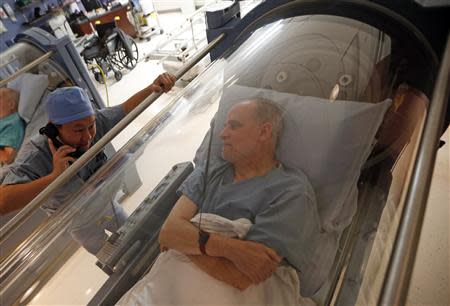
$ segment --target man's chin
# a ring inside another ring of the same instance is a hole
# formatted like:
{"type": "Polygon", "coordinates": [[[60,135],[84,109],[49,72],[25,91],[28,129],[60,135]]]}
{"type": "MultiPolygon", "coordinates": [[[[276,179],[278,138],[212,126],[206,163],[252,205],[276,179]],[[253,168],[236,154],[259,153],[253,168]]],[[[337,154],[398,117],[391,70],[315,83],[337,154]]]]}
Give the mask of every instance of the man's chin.
{"type": "Polygon", "coordinates": [[[227,151],[223,149],[221,153],[222,160],[223,159],[227,161],[231,161],[229,160],[230,156],[229,152],[227,152],[227,151]]]}
{"type": "Polygon", "coordinates": [[[232,163],[234,161],[233,154],[232,154],[225,152],[223,152],[223,150],[221,155],[224,160],[232,163]]]}
{"type": "Polygon", "coordinates": [[[77,149],[82,151],[85,152],[90,148],[90,145],[86,145],[88,146],[78,146],[77,149]]]}

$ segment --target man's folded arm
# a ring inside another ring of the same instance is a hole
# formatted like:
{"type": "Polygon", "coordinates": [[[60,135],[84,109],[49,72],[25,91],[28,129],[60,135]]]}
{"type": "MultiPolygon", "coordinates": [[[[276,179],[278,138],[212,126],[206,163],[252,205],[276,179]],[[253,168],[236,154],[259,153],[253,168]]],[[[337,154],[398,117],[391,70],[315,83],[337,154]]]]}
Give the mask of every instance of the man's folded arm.
{"type": "MultiPolygon", "coordinates": [[[[225,258],[232,262],[237,269],[243,273],[254,283],[262,282],[272,275],[282,258],[273,250],[263,244],[252,241],[246,241],[229,238],[216,234],[211,234],[206,246],[206,252],[208,256],[225,258]]],[[[190,220],[197,212],[198,208],[189,198],[183,195],[177,202],[164,223],[159,234],[159,243],[163,248],[174,249],[186,255],[201,255],[198,242],[199,234],[198,228],[191,224],[190,220]]]]}
{"type": "Polygon", "coordinates": [[[225,258],[218,257],[214,257],[202,255],[188,255],[189,259],[198,267],[203,271],[212,277],[218,280],[226,283],[240,290],[244,290],[248,288],[252,283],[252,282],[246,275],[236,268],[236,266],[232,262],[225,258]]]}
{"type": "Polygon", "coordinates": [[[203,271],[211,276],[232,286],[241,290],[246,289],[251,283],[250,279],[235,266],[231,261],[223,257],[220,250],[221,241],[226,238],[216,234],[212,234],[207,244],[207,251],[209,256],[201,255],[198,244],[198,228],[193,225],[190,221],[193,216],[197,213],[197,207],[190,199],[185,196],[181,196],[177,202],[163,225],[159,236],[159,240],[162,250],[170,249],[174,249],[187,255],[195,265],[196,265],[203,271]]]}
{"type": "MultiPolygon", "coordinates": [[[[163,225],[159,235],[159,243],[165,249],[174,249],[187,255],[201,255],[198,241],[199,237],[199,231],[197,227],[193,225],[190,221],[198,211],[197,206],[187,197],[183,195],[176,203],[163,225]]],[[[226,257],[224,253],[224,248],[225,240],[229,240],[231,239],[215,234],[211,234],[207,244],[208,255],[216,257],[226,257]]]]}
{"type": "Polygon", "coordinates": [[[198,246],[198,230],[195,226],[191,224],[190,220],[196,213],[198,209],[197,207],[190,199],[183,195],[178,200],[162,226],[159,236],[159,244],[165,248],[174,249],[187,255],[200,255],[201,253],[198,246]]]}

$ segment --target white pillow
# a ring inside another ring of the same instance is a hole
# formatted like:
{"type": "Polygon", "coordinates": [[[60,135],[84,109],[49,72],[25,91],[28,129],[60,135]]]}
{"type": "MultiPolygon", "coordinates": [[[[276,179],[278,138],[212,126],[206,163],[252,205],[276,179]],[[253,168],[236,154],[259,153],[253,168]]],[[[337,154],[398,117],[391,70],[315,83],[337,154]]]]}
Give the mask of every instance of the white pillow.
{"type": "Polygon", "coordinates": [[[46,74],[38,74],[24,73],[12,81],[8,83],[8,87],[16,90],[20,92],[20,96],[18,108],[18,112],[21,118],[27,123],[31,122],[32,117],[40,102],[42,96],[49,84],[48,77],[46,74]]]}
{"type": "MultiPolygon", "coordinates": [[[[375,135],[391,102],[387,100],[376,104],[346,101],[331,101],[321,98],[300,96],[268,90],[234,85],[225,89],[220,102],[219,109],[215,117],[215,126],[211,151],[214,156],[220,156],[222,145],[219,135],[223,126],[229,109],[234,104],[250,97],[263,97],[279,104],[285,113],[284,120],[284,129],[278,144],[277,158],[286,166],[301,169],[308,177],[316,193],[317,201],[323,229],[328,232],[343,229],[350,223],[356,207],[356,184],[363,164],[370,153],[375,135]]],[[[196,158],[197,162],[206,158],[208,142],[208,134],[197,152],[196,158]]]]}

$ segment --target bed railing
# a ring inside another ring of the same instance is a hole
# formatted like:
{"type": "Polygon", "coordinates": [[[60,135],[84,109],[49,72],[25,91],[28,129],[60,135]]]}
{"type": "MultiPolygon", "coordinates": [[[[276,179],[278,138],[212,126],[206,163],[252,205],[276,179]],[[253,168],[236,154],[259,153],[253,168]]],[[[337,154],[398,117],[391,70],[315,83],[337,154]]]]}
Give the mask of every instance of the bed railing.
{"type": "Polygon", "coordinates": [[[23,73],[27,72],[40,64],[48,59],[53,55],[53,51],[49,51],[40,57],[34,60],[25,66],[23,67],[7,78],[0,81],[0,87],[4,86],[6,84],[11,81],[15,79],[23,73]]]}

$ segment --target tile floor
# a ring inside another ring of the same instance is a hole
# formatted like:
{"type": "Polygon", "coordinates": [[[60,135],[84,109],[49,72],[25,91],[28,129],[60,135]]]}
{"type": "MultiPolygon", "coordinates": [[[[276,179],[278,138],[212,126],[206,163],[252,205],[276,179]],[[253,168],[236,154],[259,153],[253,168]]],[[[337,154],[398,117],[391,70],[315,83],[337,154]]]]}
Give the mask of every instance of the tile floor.
{"type": "MultiPolygon", "coordinates": [[[[435,169],[421,238],[407,304],[412,306],[427,305],[449,305],[449,207],[449,142],[449,129],[443,138],[447,144],[438,151],[435,169]]],[[[32,301],[30,305],[61,305],[61,301],[82,305],[88,302],[102,283],[106,280],[106,275],[95,266],[95,258],[84,251],[79,250],[32,301]]],[[[115,82],[112,78],[108,80],[109,105],[115,105],[123,101],[133,93],[142,88],[164,70],[161,64],[154,60],[141,61],[133,71],[125,73],[121,82],[115,82]]],[[[142,114],[114,140],[114,146],[120,147],[153,116],[161,110],[176,93],[178,88],[174,92],[161,98],[151,106],[142,114]]],[[[178,13],[160,15],[161,27],[165,29],[167,33],[176,23],[178,13]]],[[[150,52],[163,37],[155,37],[149,42],[139,42],[139,48],[141,54],[150,52]]],[[[106,91],[104,86],[96,83],[102,96],[106,100],[106,91]]],[[[134,207],[126,208],[131,211],[134,207]]],[[[160,172],[165,173],[165,169],[160,172]]]]}

